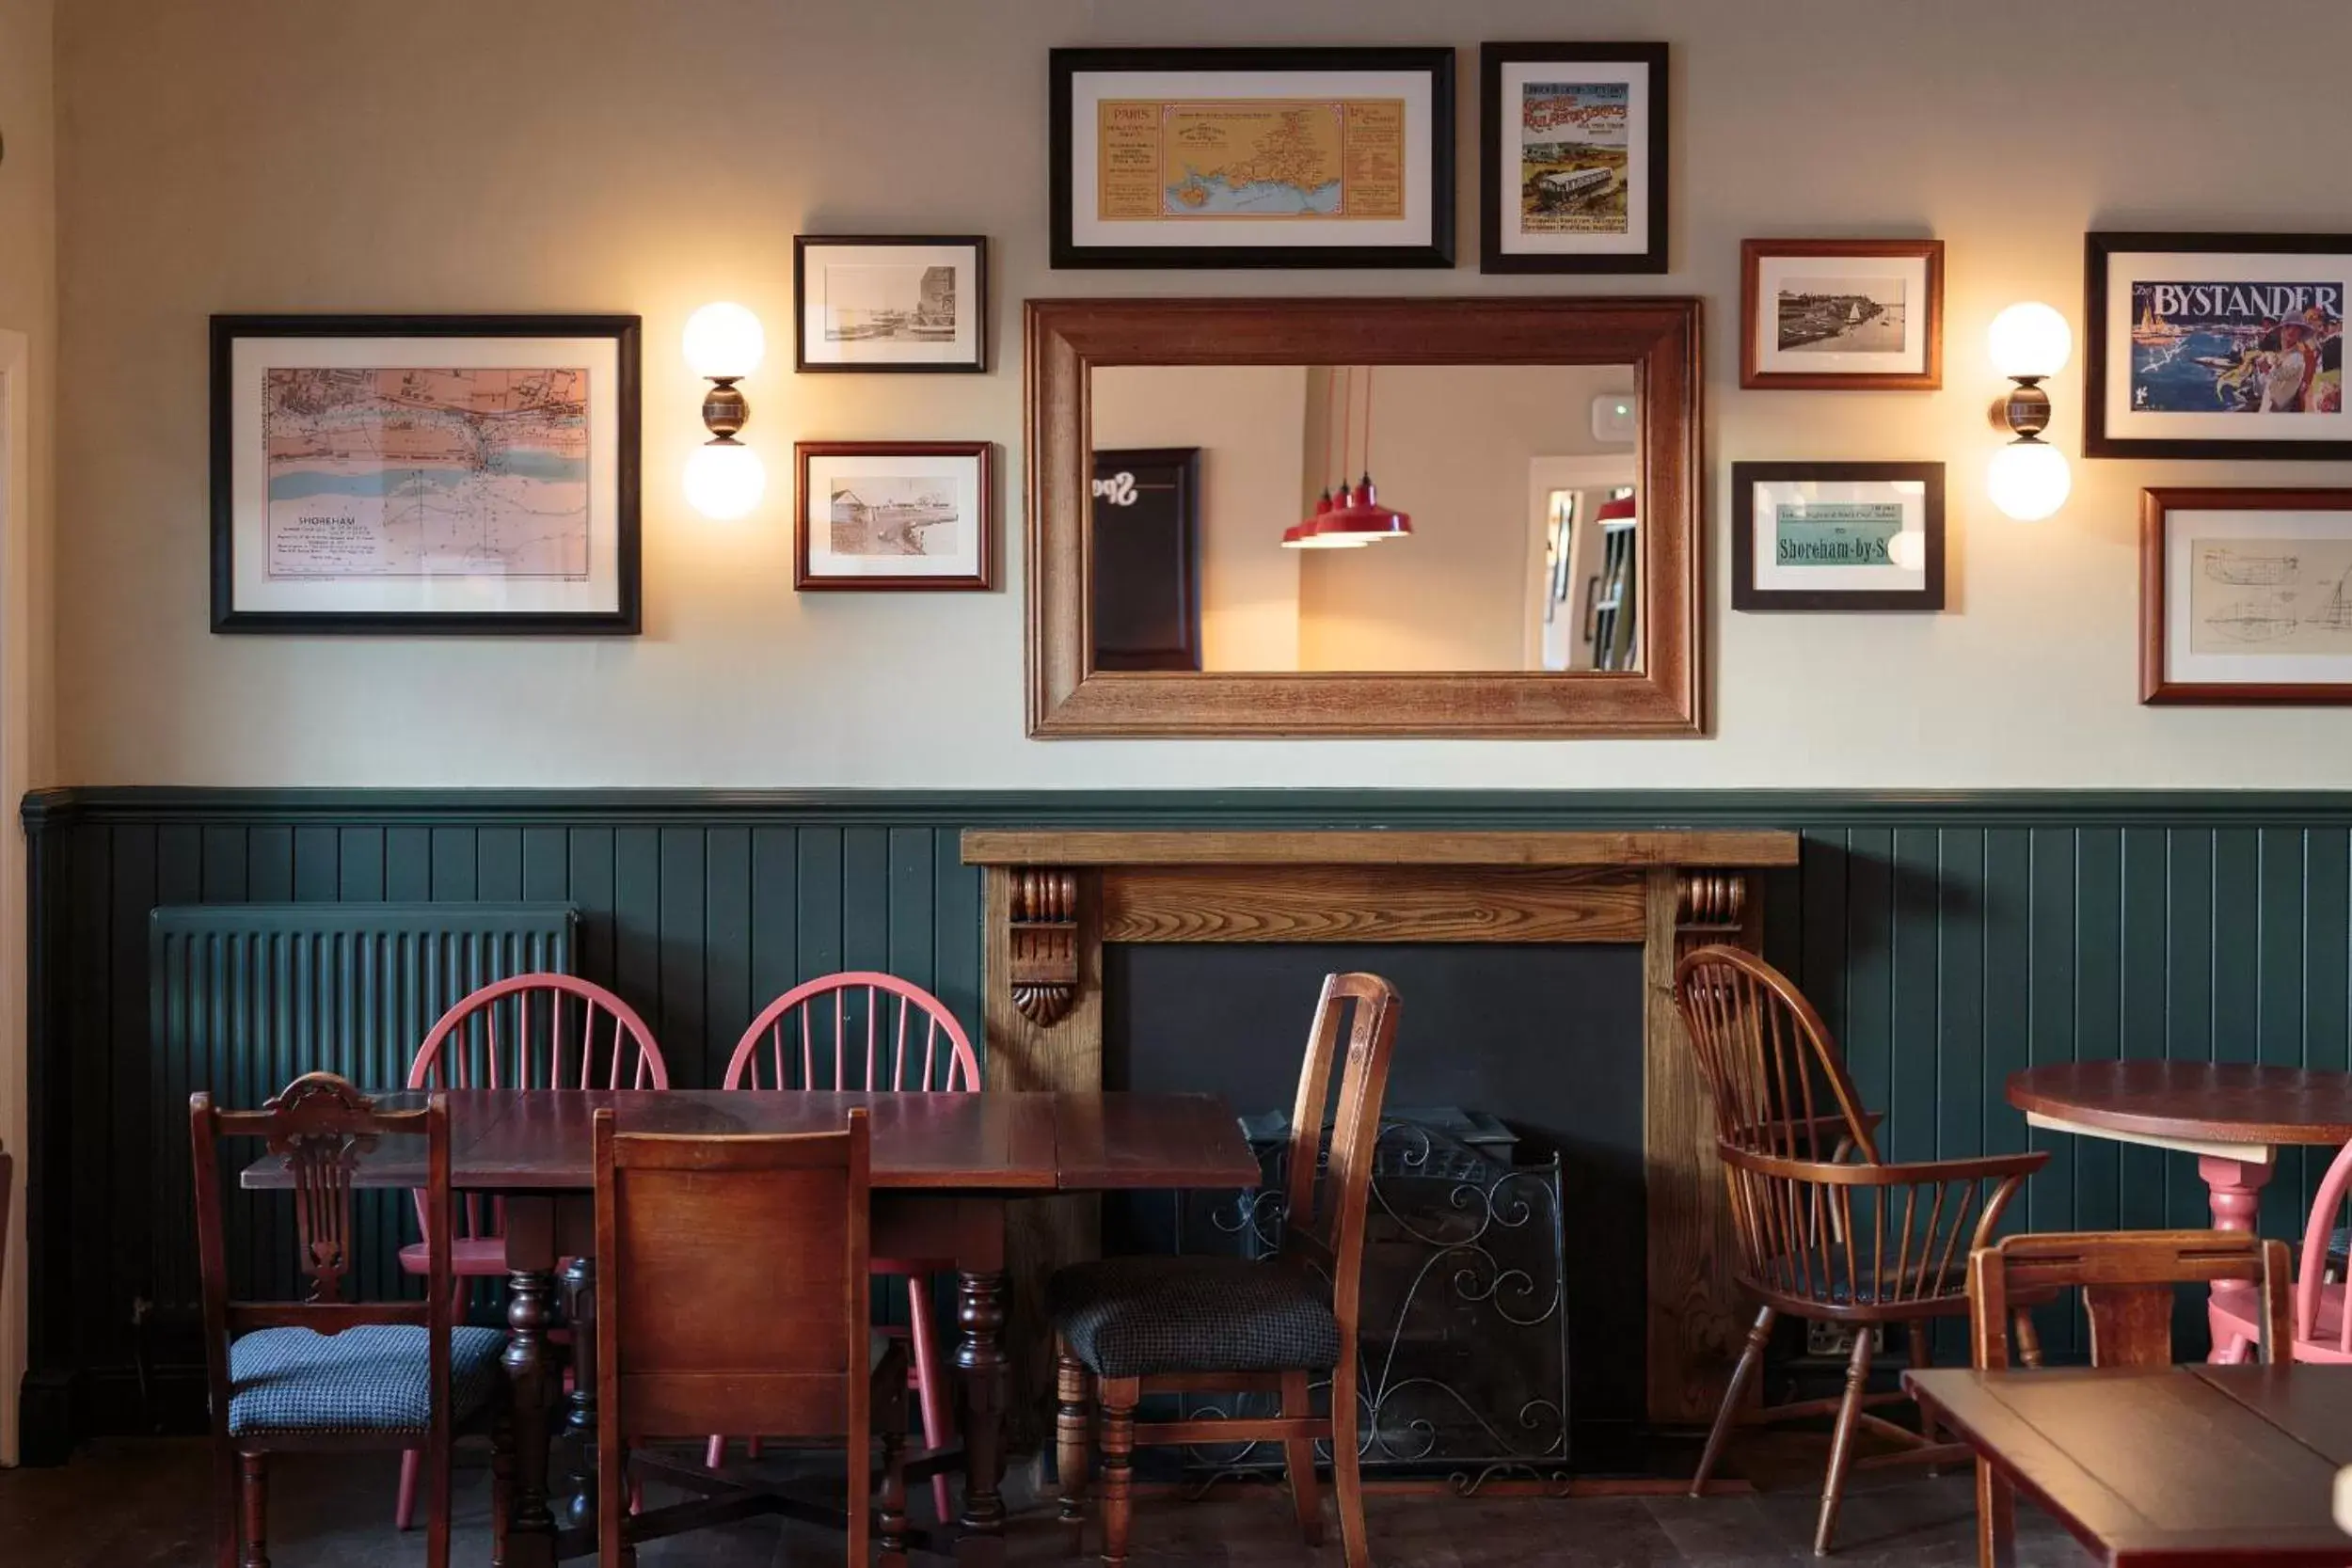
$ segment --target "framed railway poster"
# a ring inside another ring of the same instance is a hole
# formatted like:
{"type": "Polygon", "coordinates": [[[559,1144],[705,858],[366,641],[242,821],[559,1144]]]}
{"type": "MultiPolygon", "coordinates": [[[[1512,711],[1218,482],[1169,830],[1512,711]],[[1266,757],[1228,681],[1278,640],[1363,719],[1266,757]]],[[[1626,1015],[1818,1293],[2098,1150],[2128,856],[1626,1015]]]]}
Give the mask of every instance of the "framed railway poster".
{"type": "Polygon", "coordinates": [[[1572,44],[1487,43],[1481,50],[1481,270],[1489,273],[1661,273],[1668,270],[1667,219],[1668,118],[1668,47],[1661,43],[1572,44]]]}
{"type": "Polygon", "coordinates": [[[1845,390],[1934,390],[1942,385],[1943,245],[1941,241],[1755,240],[1742,241],[1741,387],[1748,389],[1845,390]]]}
{"type": "Polygon", "coordinates": [[[2141,493],[2141,702],[2163,705],[2352,705],[2352,488],[2155,488],[2141,493]]]}
{"type": "Polygon", "coordinates": [[[987,442],[811,442],[796,443],[795,587],[796,591],[981,591],[993,587],[995,544],[993,445],[987,442]]]}
{"type": "Polygon", "coordinates": [[[214,316],[211,325],[212,628],[216,632],[327,634],[635,634],[639,629],[640,318],[632,316],[214,316]]]}
{"type": "Polygon", "coordinates": [[[2352,234],[2093,232],[2086,236],[2086,453],[2087,457],[2352,459],[2352,416],[2344,400],[2343,341],[2346,291],[2352,289],[2352,234]]]}
{"type": "Polygon", "coordinates": [[[1449,267],[1454,259],[1454,51],[1449,48],[1057,48],[1050,58],[1051,265],[1057,268],[1449,267]]]}

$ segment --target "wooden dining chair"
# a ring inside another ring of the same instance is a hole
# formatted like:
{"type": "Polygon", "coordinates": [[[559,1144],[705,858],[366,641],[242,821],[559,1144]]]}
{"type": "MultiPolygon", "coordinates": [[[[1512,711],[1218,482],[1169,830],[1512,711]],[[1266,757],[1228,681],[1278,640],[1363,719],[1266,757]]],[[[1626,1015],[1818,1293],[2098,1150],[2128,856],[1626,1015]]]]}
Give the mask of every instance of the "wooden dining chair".
{"type": "MultiPolygon", "coordinates": [[[[2316,1363],[2352,1364],[2352,1295],[2341,1275],[2345,1232],[2341,1221],[2352,1196],[2352,1143],[2337,1152],[2318,1189],[2309,1215],[2293,1293],[2289,1344],[2293,1360],[2316,1363]]],[[[2263,1338],[2265,1303],[2251,1285],[2217,1284],[2208,1299],[2208,1320],[2218,1360],[2244,1359],[2263,1338]]]]}
{"type": "Polygon", "coordinates": [[[724,1431],[846,1442],[848,1562],[864,1568],[878,1527],[882,1564],[902,1568],[908,1544],[903,1461],[908,1371],[900,1344],[873,1331],[869,1320],[869,1131],[866,1112],[852,1109],[841,1132],[779,1135],[684,1136],[618,1132],[612,1110],[597,1110],[593,1121],[596,1245],[599,1560],[608,1568],[633,1561],[635,1544],[783,1507],[783,1498],[691,1465],[670,1462],[642,1448],[644,1440],[724,1431]],[[632,1481],[650,1472],[700,1495],[686,1503],[631,1512],[632,1481]],[[875,1436],[882,1449],[879,1519],[869,1515],[875,1436]]]}
{"type": "MultiPolygon", "coordinates": [[[[2021,1234],[1976,1249],[1969,1258],[1972,1362],[1979,1370],[2002,1370],[2012,1365],[2011,1325],[2024,1323],[2020,1303],[2046,1300],[2068,1289],[2079,1289],[2089,1328],[2089,1359],[2093,1369],[2169,1368],[2175,1360],[2172,1328],[2177,1286],[2241,1287],[2253,1306],[2255,1338],[2266,1359],[2279,1360],[2278,1347],[2290,1343],[2294,1286],[2285,1243],[2218,1230],[2021,1234]]],[[[1979,1568],[2011,1568],[2014,1563],[2014,1488],[1987,1461],[1977,1460],[1979,1568]]],[[[2015,1358],[2029,1367],[2041,1364],[2038,1346],[2021,1339],[2015,1358]]]]}
{"type": "MultiPolygon", "coordinates": [[[[396,1449],[421,1453],[432,1483],[426,1545],[430,1568],[446,1568],[450,1541],[450,1451],[455,1428],[502,1402],[502,1332],[456,1326],[449,1256],[450,1152],[447,1101],[437,1094],[420,1110],[381,1111],[348,1082],[331,1073],[300,1077],[258,1111],[223,1111],[200,1092],[189,1103],[198,1245],[207,1359],[216,1514],[215,1568],[266,1568],[266,1456],[278,1451],[396,1449]],[[366,1303],[350,1300],[353,1170],[363,1154],[389,1135],[421,1136],[426,1152],[425,1209],[434,1219],[423,1301],[366,1303]],[[303,1302],[230,1301],[218,1147],[224,1138],[257,1138],[293,1172],[298,1275],[308,1285],[303,1302]]],[[[503,1496],[493,1510],[503,1520],[503,1496]]]]}
{"type": "Polygon", "coordinates": [[[1130,1530],[1133,1449],[1139,1446],[1280,1442],[1300,1528],[1309,1544],[1319,1544],[1323,1534],[1314,1443],[1329,1441],[1336,1502],[1347,1568],[1369,1566],[1359,1473],[1358,1336],[1368,1194],[1400,1003],[1389,981],[1366,973],[1327,976],[1312,1022],[1292,1122],[1282,1246],[1272,1261],[1209,1256],[1117,1258],[1059,1270],[1049,1282],[1046,1304],[1057,1342],[1057,1447],[1063,1523],[1082,1528],[1093,1410],[1099,1403],[1104,1562],[1113,1568],[1125,1563],[1130,1530]],[[1144,1395],[1216,1390],[1278,1395],[1281,1415],[1136,1424],[1135,1409],[1144,1395]],[[1326,1167],[1325,1111],[1345,1011],[1350,1017],[1326,1167]],[[1329,1375],[1328,1415],[1314,1416],[1310,1389],[1317,1374],[1329,1375]]]}
{"type": "MultiPolygon", "coordinates": [[[[794,987],[761,1009],[740,1037],[725,1071],[725,1089],[811,1090],[883,1089],[900,1092],[977,1092],[978,1063],[967,1033],[943,1002],[916,984],[882,972],[856,971],[824,975],[794,987]]],[[[947,1363],[932,1314],[930,1276],[954,1271],[952,1259],[877,1259],[874,1272],[905,1280],[915,1388],[928,1446],[940,1449],[953,1440],[953,1391],[947,1363]]],[[[931,1481],[939,1519],[953,1518],[949,1481],[942,1475],[931,1481]]],[[[714,1469],[723,1465],[726,1437],[714,1434],[707,1443],[707,1464],[714,1469]]]]}
{"type": "Polygon", "coordinates": [[[1734,1425],[1836,1414],[1814,1543],[1817,1555],[1830,1552],[1847,1477],[1857,1465],[1961,1462],[1970,1450],[1944,1442],[1924,1412],[1917,1433],[1870,1413],[1870,1406],[1907,1401],[1901,1392],[1868,1392],[1875,1328],[1901,1324],[1913,1366],[1929,1364],[1931,1320],[1967,1316],[1966,1269],[1969,1251],[1987,1243],[2024,1179],[2048,1162],[2046,1151],[1900,1164],[1883,1162],[1877,1144],[1878,1117],[1863,1111],[1827,1028],[1805,997],[1769,963],[1740,948],[1708,945],[1685,956],[1676,973],[1676,1002],[1712,1101],[1736,1244],[1735,1279],[1759,1307],[1692,1481],[1692,1496],[1701,1495],[1734,1425]],[[1745,1411],[1745,1391],[1757,1375],[1775,1323],[1782,1314],[1845,1325],[1853,1336],[1842,1397],[1745,1411]],[[1856,1462],[1854,1438],[1863,1428],[1899,1444],[1897,1450],[1856,1462]]]}
{"type": "MultiPolygon", "coordinates": [[[[409,1088],[668,1088],[666,1067],[653,1035],[634,1009],[611,990],[584,979],[559,973],[530,973],[492,982],[459,1000],[430,1029],[413,1058],[407,1080],[409,1088]]],[[[452,1268],[461,1301],[469,1280],[506,1276],[502,1204],[469,1194],[457,1212],[458,1230],[452,1243],[452,1268]]],[[[419,1460],[413,1453],[404,1458],[395,1508],[395,1528],[405,1531],[413,1522],[419,1460]]],[[[424,1274],[430,1228],[421,1193],[417,1208],[421,1240],[399,1250],[400,1266],[409,1275],[424,1274]]]]}

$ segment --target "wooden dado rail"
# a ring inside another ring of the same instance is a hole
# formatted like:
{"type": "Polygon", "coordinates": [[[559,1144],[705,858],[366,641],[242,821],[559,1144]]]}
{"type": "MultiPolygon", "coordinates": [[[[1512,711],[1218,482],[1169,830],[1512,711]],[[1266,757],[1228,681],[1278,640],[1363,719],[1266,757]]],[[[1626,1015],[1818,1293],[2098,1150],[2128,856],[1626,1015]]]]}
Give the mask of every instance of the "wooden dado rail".
{"type": "MultiPolygon", "coordinates": [[[[1757,944],[1761,919],[1755,873],[1798,863],[1795,833],[1742,831],[1538,832],[1301,832],[973,831],[962,835],[963,861],[985,867],[985,1010],[989,1086],[1011,1089],[1098,1089],[1102,1076],[1103,1010],[1101,947],[1105,942],[1637,942],[1645,948],[1644,1141],[1646,1173],[1647,1408],[1654,1422],[1700,1422],[1709,1418],[1744,1333],[1727,1271],[1731,1248],[1708,1111],[1669,992],[1678,954],[1708,941],[1757,944]]],[[[1097,1245],[1096,1211],[1087,1200],[1059,1199],[1017,1211],[1009,1244],[1015,1299],[1039,1300],[1045,1274],[1097,1245]]],[[[1032,1380],[1051,1364],[1040,1346],[1023,1346],[1015,1361],[1032,1380]]],[[[1410,1050],[1414,1028],[1408,997],[1400,1050],[1410,1050]]],[[[1042,1402],[1039,1384],[1017,1407],[1042,1402]]]]}

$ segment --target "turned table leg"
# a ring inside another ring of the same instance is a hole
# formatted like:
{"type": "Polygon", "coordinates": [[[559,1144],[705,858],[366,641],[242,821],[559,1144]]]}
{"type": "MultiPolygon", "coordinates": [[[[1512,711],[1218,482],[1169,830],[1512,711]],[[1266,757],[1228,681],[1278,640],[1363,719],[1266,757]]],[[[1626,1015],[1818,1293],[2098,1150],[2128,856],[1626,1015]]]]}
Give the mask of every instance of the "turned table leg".
{"type": "Polygon", "coordinates": [[[577,1256],[565,1265],[562,1276],[566,1317],[572,1338],[572,1387],[564,1424],[573,1446],[572,1489],[566,1507],[566,1522],[574,1526],[594,1526],[597,1516],[597,1481],[595,1456],[596,1413],[596,1282],[594,1259],[577,1256]]]}
{"type": "MultiPolygon", "coordinates": [[[[2248,1233],[2256,1231],[2261,1190],[2271,1180],[2275,1169],[2269,1159],[2238,1159],[2205,1154],[2199,1159],[2199,1175],[2207,1183],[2214,1227],[2220,1230],[2248,1233]]],[[[2221,1325],[2212,1321],[2209,1308],[2209,1329],[2213,1339],[2208,1360],[2218,1360],[2226,1354],[2228,1342],[2221,1325]]]]}
{"type": "Polygon", "coordinates": [[[556,1289],[552,1204],[547,1200],[516,1197],[505,1204],[510,1296],[506,1319],[511,1338],[501,1359],[510,1386],[514,1455],[505,1562],[508,1568],[551,1568],[555,1561],[556,1525],[548,1492],[552,1416],[560,1384],[548,1338],[556,1289]]]}
{"type": "Polygon", "coordinates": [[[1003,1468],[1005,1411],[1009,1364],[1003,1347],[1006,1275],[1002,1269],[966,1270],[959,1274],[959,1323],[962,1332],[956,1358],[960,1373],[967,1472],[958,1555],[961,1561],[994,1563],[1002,1561],[1005,1507],[1000,1489],[1003,1468]]]}

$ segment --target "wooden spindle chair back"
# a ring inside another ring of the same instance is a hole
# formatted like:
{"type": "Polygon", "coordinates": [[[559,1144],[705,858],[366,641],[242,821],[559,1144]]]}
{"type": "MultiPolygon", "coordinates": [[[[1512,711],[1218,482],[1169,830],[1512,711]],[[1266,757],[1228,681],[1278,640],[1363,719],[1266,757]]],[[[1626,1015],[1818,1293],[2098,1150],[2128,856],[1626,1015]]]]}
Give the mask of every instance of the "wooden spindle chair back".
{"type": "Polygon", "coordinates": [[[610,1109],[594,1115],[598,1351],[600,1529],[610,1563],[623,1542],[628,1500],[625,1441],[724,1432],[849,1439],[850,1562],[867,1562],[870,1420],[868,1212],[870,1156],[867,1113],[851,1110],[843,1132],[787,1135],[688,1136],[621,1133],[610,1109]]]}
{"type": "MultiPolygon", "coordinates": [[[[450,1255],[451,1165],[448,1104],[437,1092],[420,1109],[385,1111],[347,1081],[332,1073],[313,1072],[297,1079],[257,1111],[220,1110],[207,1092],[191,1096],[190,1116],[198,1249],[217,1489],[224,1507],[236,1496],[239,1444],[230,1433],[230,1343],[237,1335],[262,1328],[299,1327],[328,1335],[365,1325],[412,1325],[426,1329],[431,1406],[423,1451],[435,1490],[428,1544],[429,1561],[447,1562],[449,1513],[446,1495],[451,1440],[451,1333],[455,1313],[450,1255]],[[354,1172],[381,1138],[399,1134],[423,1138],[427,1184],[418,1194],[430,1242],[424,1300],[363,1302],[354,1298],[354,1172]],[[256,1139],[291,1172],[298,1278],[306,1294],[300,1302],[231,1301],[224,1214],[220,1146],[228,1139],[256,1139]]],[[[322,1445],[333,1447],[336,1434],[322,1434],[322,1445]]],[[[273,1447],[303,1447],[281,1438],[273,1447]]]]}
{"type": "Polygon", "coordinates": [[[740,1037],[724,1076],[725,1088],[970,1092],[980,1087],[977,1056],[966,1031],[945,1004],[920,986],[886,973],[857,971],[821,976],[794,987],[761,1010],[740,1037]]]}
{"type": "Polygon", "coordinates": [[[2176,1362],[2172,1332],[2177,1287],[2250,1281],[2260,1293],[2265,1359],[2291,1360],[2294,1287],[2286,1243],[2234,1232],[2185,1230],[2022,1234],[1979,1249],[1969,1259],[1973,1365],[1989,1370],[2009,1368],[2013,1356],[2009,1330],[2017,1304],[2078,1288],[2088,1323],[2090,1363],[2095,1368],[2159,1368],[2176,1362]]]}
{"type": "Polygon", "coordinates": [[[1295,1103],[1287,1180],[1283,1252],[1301,1257],[1334,1281],[1334,1313],[1351,1338],[1358,1319],[1365,1224],[1382,1108],[1398,1020],[1398,992],[1376,974],[1351,973],[1327,975],[1318,999],[1295,1103]],[[1325,1115],[1336,1065],[1339,1082],[1327,1154],[1325,1115]]]}
{"type": "MultiPolygon", "coordinates": [[[[2316,1193],[2305,1233],[2294,1299],[2294,1326],[2296,1338],[2329,1348],[2344,1358],[2352,1358],[2352,1281],[2345,1282],[2332,1311],[2324,1310],[2328,1275],[2344,1256],[2338,1238],[2352,1222],[2352,1142],[2337,1152],[2316,1193]]],[[[5,1218],[5,1195],[0,1193],[0,1218],[5,1218]]]]}

